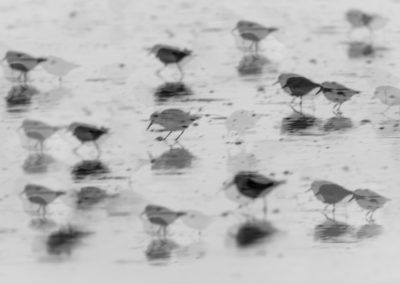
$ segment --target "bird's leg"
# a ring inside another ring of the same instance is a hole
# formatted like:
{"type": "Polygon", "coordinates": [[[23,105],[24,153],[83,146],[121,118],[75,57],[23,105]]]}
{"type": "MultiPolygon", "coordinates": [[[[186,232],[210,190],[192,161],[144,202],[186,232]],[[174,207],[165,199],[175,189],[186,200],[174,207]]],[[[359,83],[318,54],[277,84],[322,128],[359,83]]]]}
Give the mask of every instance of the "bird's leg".
{"type": "Polygon", "coordinates": [[[264,196],[263,202],[263,206],[264,220],[268,219],[267,218],[267,201],[265,197],[264,196]]]}
{"type": "Polygon", "coordinates": [[[40,154],[42,155],[44,152],[44,140],[40,140],[39,143],[40,154]]]}
{"type": "Polygon", "coordinates": [[[337,102],[336,104],[334,104],[332,112],[336,117],[337,113],[335,109],[337,108],[338,104],[337,102]]]}
{"type": "Polygon", "coordinates": [[[172,132],[171,130],[163,139],[164,140],[166,140],[172,132]]]}
{"type": "Polygon", "coordinates": [[[340,114],[342,113],[340,109],[343,103],[339,103],[338,106],[337,110],[337,114],[341,115],[340,114]]]}
{"type": "Polygon", "coordinates": [[[385,114],[392,106],[393,105],[389,105],[382,113],[384,116],[385,114]]]}
{"type": "Polygon", "coordinates": [[[28,81],[28,76],[27,72],[23,72],[22,75],[23,73],[23,82],[26,86],[28,81]]]}
{"type": "Polygon", "coordinates": [[[167,237],[167,226],[163,226],[161,227],[162,229],[162,235],[165,240],[167,237]]]}
{"type": "Polygon", "coordinates": [[[259,43],[257,42],[254,43],[255,49],[255,55],[258,56],[259,48],[259,43]]]}
{"type": "Polygon", "coordinates": [[[370,221],[373,222],[375,221],[373,217],[375,210],[372,210],[370,214],[370,221]]]}
{"type": "Polygon", "coordinates": [[[102,153],[101,150],[101,149],[96,141],[93,141],[93,145],[94,144],[97,151],[97,153],[96,160],[100,158],[102,153]]]}
{"type": "Polygon", "coordinates": [[[335,214],[336,208],[334,203],[332,206],[332,215],[334,221],[335,219],[335,214]]]}
{"type": "Polygon", "coordinates": [[[176,63],[177,68],[180,74],[179,82],[181,82],[184,78],[184,73],[179,63],[176,63]]]}
{"type": "Polygon", "coordinates": [[[300,100],[300,112],[303,113],[302,106],[303,102],[303,98],[301,95],[300,100]]]}
{"type": "Polygon", "coordinates": [[[164,65],[164,66],[156,71],[156,73],[157,77],[164,80],[165,79],[161,76],[161,72],[165,69],[166,65],[164,65]]]}
{"type": "Polygon", "coordinates": [[[185,129],[183,130],[182,131],[175,139],[176,142],[182,135],[185,131],[185,129]]]}

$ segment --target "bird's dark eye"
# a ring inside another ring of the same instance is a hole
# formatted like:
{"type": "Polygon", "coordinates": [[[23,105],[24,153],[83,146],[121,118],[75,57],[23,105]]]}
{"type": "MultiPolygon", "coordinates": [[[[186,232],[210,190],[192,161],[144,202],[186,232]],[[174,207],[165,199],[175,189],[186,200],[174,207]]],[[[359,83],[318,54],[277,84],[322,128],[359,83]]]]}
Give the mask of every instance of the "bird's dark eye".
{"type": "Polygon", "coordinates": [[[17,57],[21,57],[23,55],[21,54],[16,54],[17,57]]]}

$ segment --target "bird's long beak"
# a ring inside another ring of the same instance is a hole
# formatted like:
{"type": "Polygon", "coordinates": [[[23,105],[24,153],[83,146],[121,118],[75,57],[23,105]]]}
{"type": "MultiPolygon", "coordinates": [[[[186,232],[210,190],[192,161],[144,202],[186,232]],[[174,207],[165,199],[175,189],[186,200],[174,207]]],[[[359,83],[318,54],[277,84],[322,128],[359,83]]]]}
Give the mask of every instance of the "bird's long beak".
{"type": "Polygon", "coordinates": [[[312,190],[311,186],[310,188],[305,191],[305,193],[306,193],[312,190]]]}
{"type": "Polygon", "coordinates": [[[150,126],[151,127],[153,123],[153,121],[150,121],[150,122],[147,128],[145,129],[148,130],[149,130],[150,126]]]}
{"type": "Polygon", "coordinates": [[[224,191],[231,187],[232,185],[233,187],[234,181],[233,179],[229,179],[229,180],[224,181],[222,186],[220,190],[218,192],[222,190],[224,191]]]}
{"type": "Polygon", "coordinates": [[[273,86],[279,83],[279,80],[278,80],[271,85],[273,86]]]}
{"type": "Polygon", "coordinates": [[[322,86],[317,92],[315,95],[317,95],[324,90],[323,89],[322,86]]]}

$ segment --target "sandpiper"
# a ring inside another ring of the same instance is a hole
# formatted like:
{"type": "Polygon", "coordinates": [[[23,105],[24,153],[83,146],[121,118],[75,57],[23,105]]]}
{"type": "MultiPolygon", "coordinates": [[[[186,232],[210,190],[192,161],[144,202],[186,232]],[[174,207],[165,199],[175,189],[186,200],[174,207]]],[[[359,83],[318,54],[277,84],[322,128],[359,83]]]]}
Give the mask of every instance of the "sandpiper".
{"type": "Polygon", "coordinates": [[[367,189],[358,189],[354,191],[354,197],[358,205],[362,208],[366,210],[367,210],[366,215],[366,220],[369,221],[373,221],[373,215],[376,210],[384,206],[384,204],[391,200],[371,190],[367,189]]]}
{"type": "Polygon", "coordinates": [[[28,79],[27,75],[29,71],[33,70],[37,65],[47,60],[47,58],[39,57],[37,58],[25,53],[17,51],[7,51],[3,60],[6,60],[9,66],[12,70],[15,70],[20,72],[18,79],[21,80],[26,83],[28,79]]]}
{"type": "Polygon", "coordinates": [[[333,107],[333,113],[336,114],[341,114],[341,113],[340,109],[343,103],[351,99],[355,94],[359,94],[361,92],[348,88],[341,84],[334,82],[323,82],[320,87],[321,87],[319,91],[317,93],[323,92],[323,93],[327,100],[328,100],[335,103],[333,107]]]}

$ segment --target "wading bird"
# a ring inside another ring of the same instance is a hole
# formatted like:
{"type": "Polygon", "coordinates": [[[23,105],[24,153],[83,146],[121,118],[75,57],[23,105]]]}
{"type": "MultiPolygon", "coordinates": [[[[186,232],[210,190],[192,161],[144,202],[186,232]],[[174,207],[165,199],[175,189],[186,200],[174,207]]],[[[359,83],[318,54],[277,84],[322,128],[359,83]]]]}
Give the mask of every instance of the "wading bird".
{"type": "Polygon", "coordinates": [[[99,127],[92,125],[84,123],[74,122],[68,126],[68,130],[82,143],[72,151],[77,154],[77,151],[83,144],[87,142],[91,142],[94,144],[98,154],[97,157],[98,159],[101,155],[101,150],[97,142],[98,139],[109,132],[109,129],[104,127],[99,127]]]}
{"type": "Polygon", "coordinates": [[[166,140],[172,132],[177,131],[182,131],[174,140],[178,140],[189,126],[195,121],[201,117],[197,115],[193,115],[188,112],[185,112],[179,109],[167,109],[160,112],[153,112],[150,118],[150,123],[147,128],[147,131],[153,124],[157,124],[163,127],[163,130],[170,132],[162,140],[166,140]]]}
{"type": "Polygon", "coordinates": [[[380,100],[383,104],[387,105],[387,107],[383,112],[384,115],[392,106],[400,106],[400,89],[390,86],[380,86],[375,89],[373,99],[376,98],[380,100]]]}
{"type": "Polygon", "coordinates": [[[181,49],[176,47],[160,44],[156,44],[151,49],[150,47],[149,52],[155,54],[155,56],[165,65],[160,69],[156,72],[156,73],[158,77],[161,77],[161,73],[167,65],[171,64],[175,64],[177,67],[180,74],[180,78],[179,81],[182,81],[184,77],[184,73],[182,67],[180,66],[180,62],[185,58],[191,55],[193,51],[186,49],[181,49]]]}
{"type": "Polygon", "coordinates": [[[241,203],[241,207],[262,198],[263,200],[263,208],[264,218],[267,214],[267,207],[266,196],[274,189],[280,185],[284,184],[286,181],[280,181],[269,178],[256,172],[244,171],[240,171],[231,179],[224,183],[223,189],[226,193],[227,197],[236,202],[241,203]],[[232,193],[228,189],[234,186],[236,191],[232,193]]]}
{"type": "Polygon", "coordinates": [[[382,207],[386,203],[391,200],[371,190],[367,189],[358,189],[354,191],[354,197],[358,205],[362,208],[366,210],[367,210],[366,215],[366,220],[369,221],[373,221],[373,215],[376,210],[382,207]]]}
{"type": "Polygon", "coordinates": [[[61,82],[63,77],[70,73],[75,68],[79,67],[79,65],[69,62],[61,58],[53,56],[49,56],[48,58],[47,56],[47,61],[43,63],[42,64],[43,69],[49,73],[58,77],[60,82],[61,82]]]}
{"type": "Polygon", "coordinates": [[[345,86],[335,82],[323,82],[320,89],[317,93],[323,92],[324,95],[327,100],[335,103],[333,107],[333,112],[336,116],[336,114],[341,114],[341,113],[340,109],[343,103],[351,99],[355,94],[359,94],[361,92],[345,87],[345,86]]]}
{"type": "Polygon", "coordinates": [[[349,22],[352,28],[367,28],[370,32],[372,35],[372,31],[378,29],[382,28],[387,24],[388,20],[388,19],[380,15],[376,14],[369,14],[357,9],[352,9],[348,11],[347,10],[346,17],[347,21],[349,22]]]}
{"type": "Polygon", "coordinates": [[[37,145],[39,145],[40,152],[43,153],[44,145],[44,141],[50,137],[56,132],[61,129],[61,127],[49,125],[43,122],[38,120],[28,119],[24,119],[19,129],[21,129],[22,128],[26,136],[37,141],[37,145]]]}
{"type": "Polygon", "coordinates": [[[26,83],[28,79],[28,72],[32,70],[39,64],[46,61],[48,59],[46,58],[40,57],[36,58],[28,54],[17,51],[7,51],[5,56],[3,60],[6,60],[8,64],[11,69],[20,72],[18,79],[26,83]]]}

